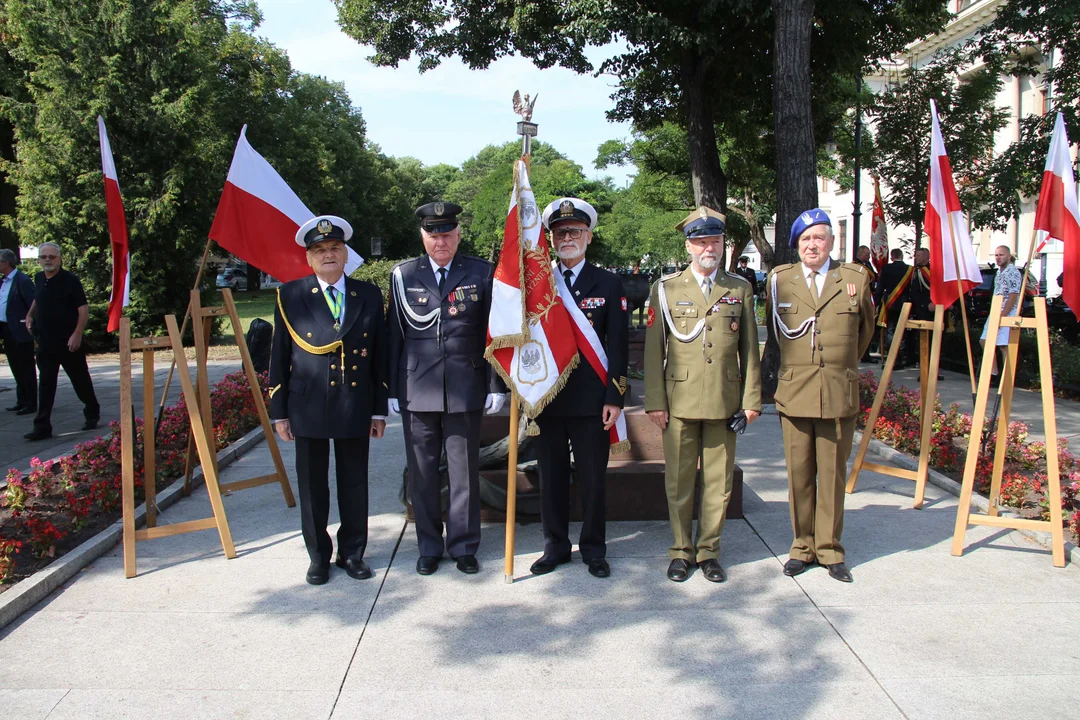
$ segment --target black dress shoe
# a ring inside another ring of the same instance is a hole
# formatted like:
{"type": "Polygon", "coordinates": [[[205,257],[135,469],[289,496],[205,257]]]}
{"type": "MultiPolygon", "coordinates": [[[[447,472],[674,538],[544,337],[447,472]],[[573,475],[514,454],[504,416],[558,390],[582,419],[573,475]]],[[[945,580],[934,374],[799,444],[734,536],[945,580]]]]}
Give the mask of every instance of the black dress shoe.
{"type": "Polygon", "coordinates": [[[841,582],[849,583],[853,583],[853,578],[845,563],[841,562],[826,566],[830,577],[841,582]]]}
{"type": "Polygon", "coordinates": [[[329,579],[329,566],[314,562],[309,565],[306,575],[306,579],[309,584],[318,585],[326,584],[329,579]]]}
{"type": "Polygon", "coordinates": [[[95,418],[91,419],[87,419],[84,423],[81,429],[83,431],[87,431],[92,430],[97,428],[99,423],[99,418],[95,418]]]}
{"type": "Polygon", "coordinates": [[[610,576],[610,567],[605,558],[593,558],[586,561],[589,573],[594,576],[600,578],[605,578],[610,576]]]}
{"type": "Polygon", "coordinates": [[[458,570],[466,574],[476,574],[479,570],[479,565],[475,555],[464,555],[456,558],[456,566],[458,570]]]}
{"type": "Polygon", "coordinates": [[[699,568],[706,579],[716,583],[724,582],[726,578],[725,572],[717,559],[706,559],[698,563],[699,568]]]}
{"type": "Polygon", "coordinates": [[[562,557],[551,555],[545,553],[538,560],[534,562],[530,568],[530,572],[535,575],[540,575],[550,573],[559,565],[569,563],[571,558],[567,555],[562,557]]]}
{"type": "Polygon", "coordinates": [[[424,575],[431,575],[438,569],[440,558],[433,556],[422,556],[418,558],[416,566],[417,573],[424,575]]]}
{"type": "MultiPolygon", "coordinates": [[[[35,407],[25,407],[23,408],[18,408],[16,411],[16,415],[22,416],[36,414],[38,409],[35,407]]],[[[15,408],[9,408],[10,411],[15,408]]]]}
{"type": "Polygon", "coordinates": [[[346,559],[339,556],[335,561],[336,566],[345,570],[348,575],[353,578],[359,580],[371,578],[373,574],[370,568],[362,559],[356,558],[352,558],[346,559]]]}
{"type": "Polygon", "coordinates": [[[9,407],[5,408],[6,411],[13,412],[18,411],[23,409],[22,405],[17,404],[16,405],[9,407]]]}
{"type": "Polygon", "coordinates": [[[24,435],[24,439],[31,441],[37,441],[50,438],[53,436],[51,431],[41,430],[36,429],[24,435]]]}
{"type": "Polygon", "coordinates": [[[784,575],[791,577],[796,576],[806,571],[813,563],[813,561],[803,561],[798,559],[792,558],[785,563],[783,570],[784,575]]]}
{"type": "Polygon", "coordinates": [[[690,571],[690,563],[687,559],[678,558],[672,560],[668,567],[667,574],[668,579],[677,582],[683,582],[688,579],[690,571]]]}

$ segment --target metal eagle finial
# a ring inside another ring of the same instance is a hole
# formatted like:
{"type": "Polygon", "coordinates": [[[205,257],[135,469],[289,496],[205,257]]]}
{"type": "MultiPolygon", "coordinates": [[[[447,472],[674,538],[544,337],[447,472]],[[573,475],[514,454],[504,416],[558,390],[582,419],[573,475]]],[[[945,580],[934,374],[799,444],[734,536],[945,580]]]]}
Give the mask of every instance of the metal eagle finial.
{"type": "Polygon", "coordinates": [[[525,122],[530,122],[533,110],[538,94],[530,99],[530,95],[526,93],[523,100],[519,91],[515,91],[513,98],[513,106],[515,113],[520,115],[525,122]]]}

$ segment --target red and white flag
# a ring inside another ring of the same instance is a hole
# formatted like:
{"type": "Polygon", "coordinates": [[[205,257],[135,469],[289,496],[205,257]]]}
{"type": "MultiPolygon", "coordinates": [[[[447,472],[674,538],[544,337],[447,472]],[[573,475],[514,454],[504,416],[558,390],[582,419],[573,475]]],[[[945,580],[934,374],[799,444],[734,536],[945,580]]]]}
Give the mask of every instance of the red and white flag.
{"type": "Polygon", "coordinates": [[[118,331],[123,308],[130,304],[130,257],[128,233],[125,214],[112,153],[103,118],[99,115],[97,119],[105,192],[113,268],[112,275],[112,288],[109,302],[107,332],[118,331]]]}
{"type": "Polygon", "coordinates": [[[548,246],[524,161],[518,159],[515,169],[514,185],[505,226],[503,243],[495,270],[485,355],[499,374],[519,395],[527,415],[534,419],[562,387],[578,361],[574,330],[566,307],[558,294],[550,262],[548,246]]]}
{"type": "Polygon", "coordinates": [[[978,285],[982,277],[953,180],[952,171],[941,134],[935,103],[931,99],[932,133],[928,195],[924,218],[924,229],[929,239],[931,288],[931,300],[933,304],[949,307],[965,293],[978,285]]]}
{"type": "Polygon", "coordinates": [[[873,264],[879,273],[888,262],[889,249],[887,235],[887,227],[880,193],[879,178],[874,176],[875,195],[872,213],[871,238],[870,250],[873,264]]]}
{"type": "Polygon", "coordinates": [[[1080,213],[1070,151],[1062,115],[1059,111],[1056,119],[1049,152],[1047,157],[1034,225],[1038,237],[1037,254],[1051,240],[1063,242],[1064,258],[1063,299],[1076,314],[1080,315],[1080,213]]]}
{"type": "MultiPolygon", "coordinates": [[[[282,282],[286,282],[310,275],[312,271],[306,260],[305,249],[296,243],[295,235],[300,226],[315,216],[266,160],[246,141],[246,124],[242,129],[209,235],[223,248],[282,282]]],[[[350,246],[344,272],[348,275],[362,264],[363,260],[350,246]]]]}

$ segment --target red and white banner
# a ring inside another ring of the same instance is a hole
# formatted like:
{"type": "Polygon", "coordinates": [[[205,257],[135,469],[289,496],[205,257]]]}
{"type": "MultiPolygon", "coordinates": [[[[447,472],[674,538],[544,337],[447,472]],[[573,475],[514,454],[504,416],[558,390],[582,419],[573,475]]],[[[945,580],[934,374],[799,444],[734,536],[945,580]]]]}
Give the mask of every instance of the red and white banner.
{"type": "Polygon", "coordinates": [[[112,153],[103,118],[99,115],[97,119],[110,239],[113,268],[112,273],[112,288],[109,302],[107,332],[118,331],[123,308],[130,304],[130,257],[128,233],[125,214],[112,153]]]}
{"type": "Polygon", "coordinates": [[[887,227],[880,193],[879,178],[874,176],[875,195],[872,213],[871,238],[871,257],[874,266],[879,273],[889,261],[888,257],[889,253],[887,234],[887,227]]]}
{"type": "MultiPolygon", "coordinates": [[[[282,282],[286,282],[311,275],[312,271],[306,260],[305,249],[296,243],[295,235],[300,226],[314,215],[266,160],[246,141],[246,124],[242,129],[209,235],[223,248],[282,282]]],[[[363,260],[350,246],[344,273],[349,274],[362,265],[363,260]]]]}
{"type": "Polygon", "coordinates": [[[578,349],[570,316],[557,291],[550,262],[548,246],[524,161],[519,159],[515,168],[514,185],[504,232],[504,239],[495,271],[485,355],[502,378],[518,393],[527,415],[534,419],[558,392],[578,362],[578,349]]]}
{"type": "Polygon", "coordinates": [[[935,103],[931,99],[932,131],[928,195],[924,218],[924,229],[929,239],[931,286],[931,301],[936,305],[951,306],[965,293],[980,284],[982,277],[953,180],[952,171],[941,134],[935,103]]]}
{"type": "Polygon", "coordinates": [[[1070,151],[1062,115],[1059,111],[1056,119],[1051,143],[1045,166],[1034,226],[1038,234],[1038,243],[1035,253],[1041,252],[1049,241],[1059,241],[1063,243],[1064,265],[1062,296],[1065,302],[1076,314],[1080,316],[1080,213],[1070,151]]]}
{"type": "MultiPolygon", "coordinates": [[[[597,374],[606,386],[610,381],[610,375],[607,355],[596,331],[575,301],[573,294],[560,274],[555,271],[555,262],[552,267],[560,298],[570,317],[578,350],[580,354],[597,374]]],[[[609,439],[612,453],[630,449],[624,412],[620,414],[615,425],[609,429],[609,439]]]]}

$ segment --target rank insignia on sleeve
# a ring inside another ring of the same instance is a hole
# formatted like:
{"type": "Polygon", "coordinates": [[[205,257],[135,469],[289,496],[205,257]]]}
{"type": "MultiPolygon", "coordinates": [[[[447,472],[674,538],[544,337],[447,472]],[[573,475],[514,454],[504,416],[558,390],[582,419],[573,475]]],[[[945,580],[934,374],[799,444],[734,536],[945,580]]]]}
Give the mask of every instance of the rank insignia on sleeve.
{"type": "Polygon", "coordinates": [[[626,297],[621,297],[621,308],[623,312],[627,311],[628,307],[627,301],[626,297]]]}
{"type": "Polygon", "coordinates": [[[618,379],[613,379],[613,383],[618,391],[620,395],[625,395],[627,387],[627,378],[624,376],[622,376],[618,379]]]}
{"type": "Polygon", "coordinates": [[[269,397],[272,399],[275,393],[281,388],[281,384],[279,384],[269,389],[269,397]]]}
{"type": "Polygon", "coordinates": [[[647,327],[652,327],[654,323],[655,319],[655,312],[654,308],[650,307],[647,314],[647,327]]]}

